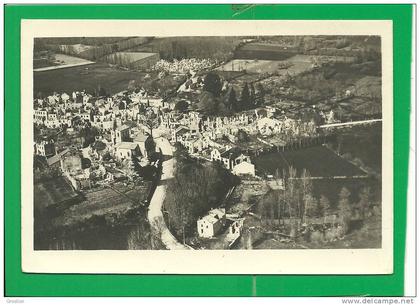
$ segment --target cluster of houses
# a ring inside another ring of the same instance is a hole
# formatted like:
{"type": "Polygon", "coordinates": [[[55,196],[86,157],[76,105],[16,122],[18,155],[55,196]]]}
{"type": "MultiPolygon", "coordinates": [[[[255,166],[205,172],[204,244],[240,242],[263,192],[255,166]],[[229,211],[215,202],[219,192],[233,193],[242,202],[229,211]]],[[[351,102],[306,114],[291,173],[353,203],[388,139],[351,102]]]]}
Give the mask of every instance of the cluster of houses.
{"type": "MultiPolygon", "coordinates": [[[[145,109],[152,109],[157,115],[161,128],[167,131],[173,144],[178,143],[185,147],[191,156],[220,163],[234,174],[255,176],[255,167],[246,151],[242,151],[237,144],[242,141],[243,135],[250,136],[264,142],[265,138],[278,135],[309,136],[316,134],[318,126],[312,121],[306,122],[277,115],[278,111],[270,106],[228,117],[206,117],[197,112],[180,113],[158,96],[150,96],[143,88],[130,91],[124,91],[109,97],[94,97],[84,91],[60,94],[56,93],[45,98],[34,99],[34,124],[49,129],[66,129],[77,133],[82,127],[96,127],[99,133],[94,142],[85,148],[78,147],[78,152],[65,150],[57,151],[56,145],[51,140],[41,139],[34,144],[34,154],[46,157],[48,165],[53,166],[59,164],[63,172],[78,189],[91,185],[92,181],[110,181],[121,175],[129,175],[129,171],[124,171],[123,164],[133,162],[134,158],[143,165],[147,164],[148,154],[155,149],[153,140],[141,122],[145,109]],[[80,167],[83,159],[88,159],[89,166],[85,168],[80,167]],[[118,164],[105,164],[110,158],[118,164]],[[67,163],[73,166],[66,166],[67,157],[74,161],[67,163]]],[[[326,120],[331,122],[334,118],[332,112],[326,115],[326,120]]],[[[182,64],[184,61],[172,62],[182,64]]],[[[192,63],[198,64],[193,59],[192,63]]]]}
{"type": "Polygon", "coordinates": [[[191,71],[201,71],[209,68],[215,65],[217,63],[213,60],[209,59],[188,58],[179,60],[175,59],[172,61],[168,61],[161,59],[155,64],[153,68],[154,70],[163,71],[170,73],[178,73],[183,74],[188,73],[191,71]]]}
{"type": "Polygon", "coordinates": [[[65,177],[66,176],[76,190],[91,188],[93,185],[111,182],[120,178],[131,178],[133,163],[137,162],[139,166],[149,166],[148,156],[155,151],[155,145],[151,136],[141,130],[137,127],[131,127],[127,125],[121,125],[111,132],[111,139],[109,140],[102,136],[97,136],[92,144],[84,148],[80,146],[72,146],[61,151],[57,151],[55,144],[52,140],[47,141],[43,140],[36,142],[34,146],[34,154],[45,157],[47,165],[51,168],[59,168],[65,177]]]}
{"type": "Polygon", "coordinates": [[[104,183],[119,178],[126,177],[130,178],[133,162],[138,162],[141,167],[149,164],[148,156],[156,150],[153,139],[148,133],[146,127],[140,123],[140,116],[142,109],[160,103],[161,99],[150,97],[142,90],[136,92],[122,93],[106,98],[95,98],[84,92],[73,92],[72,97],[65,93],[52,95],[44,99],[34,99],[34,123],[42,128],[61,130],[65,128],[67,132],[76,133],[87,126],[96,127],[99,133],[91,144],[84,148],[81,141],[63,149],[51,139],[41,137],[34,144],[34,154],[45,158],[48,166],[60,168],[62,172],[73,185],[75,189],[83,189],[88,188],[97,183],[104,183]]]}
{"type": "Polygon", "coordinates": [[[317,130],[317,126],[313,121],[307,122],[303,122],[285,117],[279,118],[275,118],[273,109],[267,108],[262,111],[258,111],[227,117],[204,117],[197,112],[192,111],[186,114],[171,112],[162,113],[161,118],[162,126],[170,131],[172,143],[178,143],[185,147],[191,156],[221,163],[229,170],[238,175],[250,175],[255,176],[255,166],[252,164],[250,156],[241,150],[236,144],[241,142],[241,135],[260,137],[264,137],[289,134],[297,136],[310,136],[316,134],[317,130]]]}
{"type": "Polygon", "coordinates": [[[145,90],[140,89],[132,92],[121,92],[111,97],[101,98],[93,98],[93,96],[85,92],[73,92],[71,97],[67,93],[60,94],[54,94],[43,99],[39,98],[34,100],[34,109],[33,118],[36,125],[52,129],[62,128],[63,127],[72,128],[84,123],[88,123],[102,131],[111,131],[117,125],[121,125],[124,121],[131,120],[135,121],[139,120],[142,110],[147,107],[162,108],[171,107],[171,104],[165,104],[162,98],[155,96],[149,96],[145,90]]]}

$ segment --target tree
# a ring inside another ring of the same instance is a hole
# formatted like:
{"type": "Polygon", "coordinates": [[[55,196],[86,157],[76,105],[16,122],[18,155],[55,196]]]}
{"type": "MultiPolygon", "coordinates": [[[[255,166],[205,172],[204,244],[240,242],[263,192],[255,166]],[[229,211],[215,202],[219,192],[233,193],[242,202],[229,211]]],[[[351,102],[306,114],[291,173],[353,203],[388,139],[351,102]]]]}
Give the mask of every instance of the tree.
{"type": "Polygon", "coordinates": [[[250,98],[249,102],[251,105],[255,105],[256,95],[254,85],[251,83],[249,86],[249,98],[250,98]]]}
{"type": "MultiPolygon", "coordinates": [[[[310,172],[305,169],[303,169],[300,181],[302,194],[303,194],[303,203],[302,201],[303,206],[299,206],[299,210],[300,216],[303,220],[307,213],[306,209],[309,208],[314,208],[305,206],[308,204],[312,205],[313,204],[315,200],[313,194],[313,184],[312,182],[310,172]]],[[[300,201],[299,199],[298,204],[300,201]]]]}
{"type": "Polygon", "coordinates": [[[311,194],[305,194],[303,198],[304,204],[304,214],[303,218],[305,223],[307,222],[307,217],[317,217],[319,214],[318,208],[319,208],[318,202],[316,198],[311,194]]]}
{"type": "Polygon", "coordinates": [[[159,118],[157,114],[150,108],[147,108],[145,112],[140,118],[141,123],[149,129],[150,136],[154,135],[153,134],[153,129],[157,128],[159,125],[159,118]]]}
{"type": "Polygon", "coordinates": [[[247,142],[249,140],[249,136],[246,131],[242,130],[244,129],[239,129],[237,136],[238,138],[238,142],[243,143],[247,142]]]}
{"type": "Polygon", "coordinates": [[[87,147],[91,144],[95,142],[95,137],[99,135],[99,133],[98,129],[94,127],[87,126],[81,129],[79,134],[83,139],[83,147],[87,147]]]}
{"type": "Polygon", "coordinates": [[[324,217],[324,220],[326,216],[329,215],[329,214],[331,210],[331,205],[329,200],[325,195],[321,195],[319,202],[320,204],[321,213],[324,217]]]}
{"type": "Polygon", "coordinates": [[[107,93],[105,89],[99,84],[96,92],[96,95],[99,97],[107,96],[107,93]]]}
{"type": "Polygon", "coordinates": [[[265,93],[264,88],[261,83],[257,83],[256,86],[256,91],[257,91],[255,103],[258,107],[258,105],[262,105],[264,103],[264,99],[265,93]]]}
{"type": "Polygon", "coordinates": [[[153,135],[149,135],[146,140],[145,143],[145,148],[147,155],[149,158],[150,161],[150,158],[153,158],[153,155],[156,151],[156,144],[152,136],[153,135]]]}
{"type": "Polygon", "coordinates": [[[228,89],[224,99],[224,103],[229,110],[237,110],[237,102],[236,93],[233,87],[229,87],[229,89],[228,89]]]}
{"type": "Polygon", "coordinates": [[[176,168],[174,178],[168,181],[167,194],[164,204],[170,218],[171,226],[174,230],[175,235],[184,239],[185,235],[190,235],[195,226],[198,217],[204,216],[210,209],[220,205],[220,203],[227,191],[235,181],[233,179],[234,176],[221,166],[214,164],[208,164],[204,165],[196,162],[188,157],[182,150],[180,153],[175,154],[176,162],[176,168]]]}
{"type": "Polygon", "coordinates": [[[226,106],[223,102],[217,102],[216,107],[216,113],[222,116],[227,116],[231,114],[231,112],[226,106]]]}
{"type": "Polygon", "coordinates": [[[246,82],[242,90],[240,99],[241,103],[241,110],[244,110],[249,108],[251,103],[250,96],[249,88],[247,83],[246,82]]]}
{"type": "Polygon", "coordinates": [[[358,206],[360,210],[361,216],[364,220],[367,217],[370,206],[372,202],[372,195],[370,187],[365,187],[360,191],[359,196],[359,201],[358,206]]]}
{"type": "Polygon", "coordinates": [[[222,83],[218,74],[211,72],[207,74],[204,79],[203,91],[206,91],[211,93],[215,96],[213,97],[218,97],[220,94],[222,87],[222,83]]]}
{"type": "Polygon", "coordinates": [[[134,80],[130,80],[127,87],[128,90],[131,91],[135,90],[137,86],[136,83],[136,81],[134,80]]]}
{"type": "Polygon", "coordinates": [[[298,182],[296,178],[297,177],[297,173],[296,169],[290,166],[288,170],[288,174],[286,184],[285,194],[287,205],[289,217],[294,217],[298,216],[297,211],[298,211],[296,203],[298,202],[298,198],[297,200],[298,194],[298,182]]]}
{"type": "Polygon", "coordinates": [[[128,160],[124,161],[124,171],[126,174],[129,180],[133,180],[137,177],[139,176],[139,169],[140,167],[137,158],[136,159],[133,155],[132,158],[128,160]]]}
{"type": "Polygon", "coordinates": [[[341,223],[344,229],[344,233],[348,232],[350,219],[351,217],[350,194],[351,195],[350,191],[345,187],[343,187],[340,192],[339,195],[338,209],[339,215],[341,219],[341,223]]]}
{"type": "Polygon", "coordinates": [[[215,97],[212,93],[207,91],[203,91],[199,98],[198,109],[200,111],[208,115],[212,115],[217,113],[217,102],[215,97]]]}
{"type": "Polygon", "coordinates": [[[263,198],[259,201],[258,206],[258,212],[261,217],[261,220],[265,220],[269,219],[271,223],[273,223],[275,216],[275,211],[277,203],[277,198],[276,193],[273,189],[263,196],[263,198]]]}
{"type": "Polygon", "coordinates": [[[185,100],[180,100],[182,101],[177,102],[174,108],[174,110],[182,112],[184,112],[188,109],[189,105],[185,100]]]}

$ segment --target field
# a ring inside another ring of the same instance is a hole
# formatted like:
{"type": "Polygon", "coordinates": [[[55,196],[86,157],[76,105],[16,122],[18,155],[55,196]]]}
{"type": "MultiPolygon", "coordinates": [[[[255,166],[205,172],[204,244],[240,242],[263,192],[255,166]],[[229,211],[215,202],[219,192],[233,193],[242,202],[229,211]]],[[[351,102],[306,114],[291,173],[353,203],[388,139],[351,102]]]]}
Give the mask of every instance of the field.
{"type": "Polygon", "coordinates": [[[58,204],[67,200],[73,199],[79,195],[74,191],[69,182],[66,181],[64,177],[60,177],[56,178],[34,184],[34,202],[35,208],[40,209],[48,207],[54,205],[58,204]]]}
{"type": "Polygon", "coordinates": [[[357,158],[361,160],[364,165],[371,168],[378,173],[381,173],[382,163],[382,143],[381,138],[382,128],[381,124],[376,124],[372,126],[356,127],[346,130],[338,131],[338,136],[341,143],[341,152],[350,154],[352,158],[357,158]]]}
{"type": "Polygon", "coordinates": [[[279,64],[283,61],[267,60],[262,60],[254,59],[256,60],[240,59],[234,59],[217,68],[216,70],[227,71],[241,71],[245,70],[251,73],[264,73],[262,72],[271,73],[277,71],[279,67],[279,64]]]}
{"type": "Polygon", "coordinates": [[[187,58],[198,58],[205,59],[210,58],[221,61],[230,59],[233,55],[234,49],[241,43],[242,39],[239,37],[227,37],[165,37],[155,38],[143,45],[132,48],[126,51],[159,53],[162,59],[169,60],[187,58]]]}
{"type": "Polygon", "coordinates": [[[45,95],[49,95],[55,92],[66,92],[70,94],[71,92],[76,91],[86,90],[90,93],[94,93],[96,89],[100,86],[104,88],[108,94],[114,94],[127,89],[128,85],[131,80],[135,80],[137,82],[142,82],[146,73],[127,71],[111,67],[106,64],[97,63],[84,67],[83,66],[40,72],[34,72],[34,92],[35,96],[39,92],[45,95]]]}
{"type": "Polygon", "coordinates": [[[354,176],[363,175],[366,174],[355,166],[337,155],[328,149],[322,146],[317,146],[297,150],[295,151],[277,152],[260,155],[255,161],[257,171],[264,173],[274,174],[277,168],[281,174],[283,169],[287,170],[290,165],[296,168],[299,175],[304,168],[309,171],[312,177],[354,176]]]}
{"type": "MultiPolygon", "coordinates": [[[[327,148],[322,146],[317,146],[294,151],[265,154],[260,156],[255,160],[256,168],[260,173],[265,173],[274,174],[277,168],[281,175],[283,167],[287,171],[288,166],[294,166],[298,171],[299,176],[305,167],[310,173],[312,177],[327,177],[327,179],[313,179],[314,190],[314,194],[318,199],[321,195],[325,195],[330,201],[333,206],[337,205],[339,191],[345,186],[351,193],[350,198],[351,202],[358,202],[359,198],[359,192],[363,187],[368,186],[371,188],[375,200],[380,201],[381,197],[381,188],[380,181],[374,178],[350,178],[330,179],[334,176],[362,176],[366,175],[363,171],[346,160],[338,156],[327,148]]],[[[364,149],[358,145],[359,152],[364,149]]]]}
{"type": "Polygon", "coordinates": [[[282,47],[278,45],[274,44],[254,43],[249,43],[236,50],[234,54],[234,58],[247,59],[253,59],[276,60],[283,60],[288,58],[296,54],[297,50],[293,48],[282,47]]]}
{"type": "Polygon", "coordinates": [[[80,58],[72,56],[61,54],[55,54],[55,62],[48,66],[40,67],[33,70],[36,72],[45,71],[59,69],[67,68],[84,65],[93,64],[93,62],[80,58]]]}
{"type": "MultiPolygon", "coordinates": [[[[45,209],[40,208],[35,211],[35,228],[34,245],[35,249],[72,250],[81,249],[85,250],[92,249],[116,249],[123,250],[129,247],[129,241],[133,231],[140,231],[147,239],[140,242],[131,239],[131,244],[141,247],[151,247],[148,243],[149,226],[146,221],[142,208],[135,204],[147,198],[150,191],[150,182],[139,185],[125,185],[120,183],[112,185],[117,191],[107,188],[94,190],[84,193],[84,198],[69,208],[57,209],[54,213],[50,213],[45,209]]],[[[61,183],[59,189],[52,191],[50,183],[47,188],[42,189],[44,197],[39,197],[40,202],[44,204],[43,200],[66,194],[61,183]]],[[[35,187],[36,191],[40,192],[39,188],[35,187]]],[[[68,192],[73,190],[65,190],[68,192]]]]}
{"type": "Polygon", "coordinates": [[[118,192],[113,189],[107,188],[86,193],[85,198],[86,200],[77,205],[75,205],[65,211],[63,216],[57,219],[57,223],[69,224],[85,220],[89,218],[93,215],[103,215],[115,213],[123,213],[142,201],[146,199],[149,194],[149,183],[145,183],[144,185],[138,186],[125,190],[117,186],[114,187],[118,190],[118,192]]]}

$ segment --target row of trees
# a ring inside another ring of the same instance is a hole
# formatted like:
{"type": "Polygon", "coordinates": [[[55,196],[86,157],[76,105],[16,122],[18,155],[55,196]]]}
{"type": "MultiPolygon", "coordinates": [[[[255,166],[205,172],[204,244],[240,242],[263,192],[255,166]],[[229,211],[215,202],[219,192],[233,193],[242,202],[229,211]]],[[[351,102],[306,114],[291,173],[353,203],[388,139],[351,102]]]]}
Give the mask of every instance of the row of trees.
{"type": "Polygon", "coordinates": [[[159,53],[161,58],[168,60],[188,58],[195,58],[204,59],[211,58],[218,61],[225,61],[231,58],[235,48],[240,44],[241,39],[237,37],[227,37],[175,37],[157,38],[140,50],[148,52],[155,52],[159,53]]]}
{"type": "MultiPolygon", "coordinates": [[[[359,219],[363,219],[367,217],[373,201],[373,195],[370,187],[365,187],[359,192],[359,202],[351,202],[351,192],[345,187],[340,190],[337,202],[331,202],[325,195],[321,195],[318,199],[314,194],[314,186],[310,174],[307,170],[303,170],[301,176],[298,176],[296,169],[290,167],[287,173],[283,171],[283,177],[286,177],[285,182],[285,191],[279,191],[274,190],[268,193],[258,204],[259,213],[263,219],[274,221],[276,220],[280,224],[286,219],[292,218],[298,220],[302,223],[310,224],[312,219],[326,218],[331,215],[337,215],[341,225],[344,227],[344,231],[347,232],[351,218],[354,217],[359,219]]],[[[276,175],[279,180],[280,178],[278,171],[276,175]]]]}
{"type": "Polygon", "coordinates": [[[262,104],[264,99],[264,87],[258,82],[255,86],[251,83],[245,83],[242,88],[240,94],[238,95],[235,89],[231,86],[224,86],[228,88],[223,90],[223,83],[218,74],[211,72],[206,75],[203,82],[203,91],[199,98],[198,109],[202,112],[209,115],[213,115],[217,114],[222,115],[228,115],[236,112],[254,108],[262,104]]]}

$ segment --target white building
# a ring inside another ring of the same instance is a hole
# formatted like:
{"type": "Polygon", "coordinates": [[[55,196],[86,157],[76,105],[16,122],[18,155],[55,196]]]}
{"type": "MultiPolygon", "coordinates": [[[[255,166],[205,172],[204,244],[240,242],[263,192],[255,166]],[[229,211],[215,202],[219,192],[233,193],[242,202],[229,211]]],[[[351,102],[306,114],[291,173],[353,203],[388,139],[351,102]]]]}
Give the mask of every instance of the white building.
{"type": "Polygon", "coordinates": [[[115,154],[117,159],[121,160],[126,159],[130,159],[134,156],[140,156],[140,149],[137,143],[129,142],[121,142],[116,145],[115,150],[115,154]]]}
{"type": "Polygon", "coordinates": [[[200,237],[209,238],[213,237],[219,233],[224,227],[226,223],[226,218],[225,209],[222,208],[218,209],[214,209],[210,211],[207,215],[197,220],[197,230],[200,237]]]}
{"type": "Polygon", "coordinates": [[[248,175],[255,176],[255,165],[247,161],[244,161],[234,166],[232,170],[233,174],[238,175],[248,175]]]}

